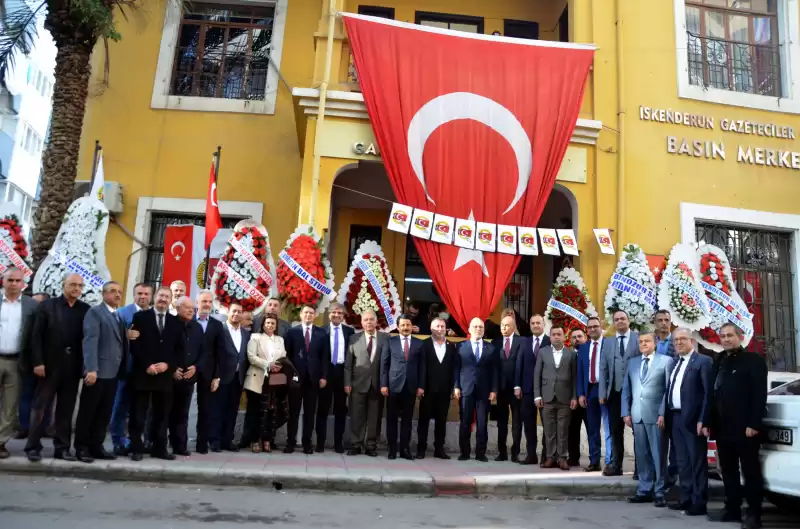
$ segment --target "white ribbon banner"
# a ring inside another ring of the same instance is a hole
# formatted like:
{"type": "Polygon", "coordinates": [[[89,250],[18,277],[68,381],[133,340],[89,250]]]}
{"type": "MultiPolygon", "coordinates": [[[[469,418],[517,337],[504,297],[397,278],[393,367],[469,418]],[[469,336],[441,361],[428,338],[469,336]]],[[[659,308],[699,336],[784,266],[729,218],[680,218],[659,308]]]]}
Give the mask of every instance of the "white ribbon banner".
{"type": "Polygon", "coordinates": [[[255,257],[253,253],[248,249],[238,240],[232,235],[228,242],[238,252],[244,256],[246,260],[256,272],[266,283],[268,288],[272,286],[273,280],[271,275],[259,260],[255,257]]]}
{"type": "Polygon", "coordinates": [[[677,277],[671,273],[662,275],[662,279],[673,285],[681,291],[685,293],[694,300],[699,309],[703,307],[702,300],[700,294],[694,285],[682,279],[677,277]]]}
{"type": "Polygon", "coordinates": [[[729,305],[733,307],[735,312],[741,319],[752,320],[753,316],[749,311],[719,288],[703,281],[701,281],[701,286],[707,291],[711,293],[722,301],[724,305],[729,305]]]}
{"type": "Polygon", "coordinates": [[[333,290],[325,284],[321,282],[311,275],[284,250],[280,252],[279,257],[289,268],[292,272],[316,290],[324,295],[329,297],[333,294],[333,290]]]}
{"type": "Polygon", "coordinates": [[[725,318],[726,320],[742,330],[745,335],[748,339],[752,337],[754,333],[754,327],[749,319],[741,320],[737,317],[737,315],[729,311],[723,306],[715,301],[716,300],[709,299],[709,303],[711,312],[719,314],[725,318]]]}
{"type": "Polygon", "coordinates": [[[226,262],[220,260],[216,265],[231,279],[239,286],[244,289],[247,294],[251,297],[259,304],[263,303],[265,299],[265,296],[248,282],[238,273],[231,268],[226,262]]]}
{"type": "Polygon", "coordinates": [[[367,262],[363,259],[359,259],[356,264],[362,271],[372,286],[378,298],[390,328],[394,328],[395,324],[394,318],[391,312],[391,308],[388,301],[378,280],[367,262]]]}
{"type": "Polygon", "coordinates": [[[89,269],[72,259],[56,251],[52,250],[48,253],[63,264],[68,271],[80,275],[83,279],[96,288],[102,288],[107,281],[104,279],[92,273],[89,269]]]}
{"type": "MultiPolygon", "coordinates": [[[[17,254],[13,248],[0,238],[0,252],[6,255],[14,266],[22,271],[26,280],[32,275],[32,271],[26,264],[22,258],[17,254]]],[[[0,264],[3,268],[0,273],[4,272],[8,268],[1,264],[0,264]]]]}
{"type": "Polygon", "coordinates": [[[588,317],[582,313],[578,310],[570,306],[551,298],[548,303],[548,306],[560,311],[570,316],[585,326],[588,322],[588,317]]]}
{"type": "Polygon", "coordinates": [[[644,300],[649,305],[654,308],[657,304],[656,295],[652,290],[631,278],[618,273],[615,273],[612,277],[611,283],[612,287],[622,292],[636,295],[644,300]]]}

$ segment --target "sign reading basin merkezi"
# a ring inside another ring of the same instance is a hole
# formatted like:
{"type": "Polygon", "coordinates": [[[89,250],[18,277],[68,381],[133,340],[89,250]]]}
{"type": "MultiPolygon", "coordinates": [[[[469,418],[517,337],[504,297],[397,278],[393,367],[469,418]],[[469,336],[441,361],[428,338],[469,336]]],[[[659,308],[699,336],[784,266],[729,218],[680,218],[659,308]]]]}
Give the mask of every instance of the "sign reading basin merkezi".
{"type": "MultiPolygon", "coordinates": [[[[800,151],[794,151],[789,148],[777,148],[737,143],[733,147],[727,146],[722,139],[715,141],[670,135],[666,139],[666,150],[670,154],[723,161],[729,158],[734,159],[738,163],[796,170],[800,170],[800,151]]],[[[712,116],[696,114],[672,109],[662,109],[645,106],[639,106],[639,120],[713,131],[718,130],[733,136],[750,136],[791,141],[796,140],[796,135],[793,127],[781,124],[729,118],[716,119],[712,116]]]]}

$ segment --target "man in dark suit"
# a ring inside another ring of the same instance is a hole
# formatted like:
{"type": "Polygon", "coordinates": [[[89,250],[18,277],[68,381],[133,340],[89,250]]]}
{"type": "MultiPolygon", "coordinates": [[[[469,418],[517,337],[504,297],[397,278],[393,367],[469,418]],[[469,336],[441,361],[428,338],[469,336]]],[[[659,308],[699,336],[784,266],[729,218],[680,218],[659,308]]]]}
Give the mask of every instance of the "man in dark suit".
{"type": "Polygon", "coordinates": [[[175,459],[175,455],[167,450],[167,433],[170,413],[173,403],[173,377],[176,372],[178,362],[183,356],[183,330],[178,318],[170,313],[171,289],[162,286],[156,293],[154,308],[134,314],[131,328],[137,330],[140,334],[136,339],[131,341],[131,353],[133,357],[133,365],[130,378],[133,389],[133,405],[129,429],[131,440],[131,460],[142,461],[145,450],[142,438],[145,427],[148,408],[152,402],[152,417],[154,433],[152,452],[153,457],[168,460],[175,459]]]}
{"type": "Polygon", "coordinates": [[[454,344],[447,342],[446,337],[446,322],[440,318],[435,318],[430,322],[431,338],[423,341],[422,346],[426,364],[426,379],[424,387],[425,391],[420,402],[418,426],[418,438],[416,459],[424,459],[427,446],[430,419],[434,419],[434,457],[447,460],[451,458],[444,449],[448,413],[453,394],[455,357],[458,353],[454,344]]]}
{"type": "Polygon", "coordinates": [[[387,437],[389,448],[389,459],[396,459],[398,450],[398,417],[401,422],[399,449],[401,458],[409,460],[413,459],[410,449],[411,425],[416,398],[424,396],[424,386],[426,378],[426,364],[421,341],[412,336],[412,321],[408,315],[402,315],[396,320],[400,336],[394,336],[390,339],[388,348],[383,351],[381,359],[381,394],[388,399],[387,410],[387,437]]]}
{"type": "MultiPolygon", "coordinates": [[[[208,290],[201,290],[197,296],[197,310],[196,321],[204,332],[206,351],[204,358],[197,366],[197,402],[196,451],[201,454],[208,454],[208,441],[211,428],[210,418],[212,414],[213,404],[212,394],[218,390],[220,381],[223,356],[223,342],[228,339],[224,337],[224,323],[211,316],[213,308],[213,293],[208,290]]],[[[218,429],[218,424],[212,427],[218,429]]]]}
{"type": "Polygon", "coordinates": [[[687,515],[698,516],[706,514],[708,480],[707,473],[707,440],[703,430],[709,426],[712,405],[713,383],[711,379],[712,360],[708,357],[697,353],[690,329],[678,328],[673,332],[673,341],[678,356],[678,360],[672,372],[666,397],[667,403],[669,427],[676,452],[680,485],[680,502],[669,507],[674,510],[683,510],[687,515]]]}
{"type": "MultiPolygon", "coordinates": [[[[568,463],[570,467],[576,467],[580,466],[581,427],[583,425],[588,427],[586,407],[578,405],[571,413],[570,425],[568,442],[569,450],[568,463]]],[[[578,365],[578,370],[580,370],[580,360],[579,349],[587,340],[586,332],[580,328],[571,330],[569,339],[570,347],[576,354],[578,365]]]]}
{"type": "Polygon", "coordinates": [[[316,451],[323,452],[327,435],[328,416],[332,403],[334,414],[334,446],[337,453],[344,453],[343,439],[346,421],[347,409],[347,395],[344,390],[344,373],[348,346],[354,333],[353,328],[343,324],[345,313],[344,306],[337,302],[330,304],[329,313],[330,322],[326,329],[330,344],[331,362],[327,384],[319,392],[316,423],[317,444],[316,451]]]}
{"type": "MultiPolygon", "coordinates": [[[[270,298],[267,303],[264,311],[253,319],[252,329],[252,333],[263,333],[263,326],[264,320],[267,314],[280,315],[281,311],[280,302],[277,298],[270,298]]],[[[279,318],[276,333],[280,337],[284,338],[291,327],[290,323],[287,321],[279,318]]]]}
{"type": "Polygon", "coordinates": [[[714,389],[710,430],[717,443],[717,451],[725,489],[725,508],[710,518],[716,521],[741,523],[743,529],[757,529],[761,527],[763,488],[763,478],[759,455],[761,437],[765,430],[763,419],[766,407],[768,371],[765,361],[759,354],[746,351],[742,346],[744,335],[742,329],[730,323],[725,323],[718,332],[724,350],[720,355],[715,366],[714,389]],[[742,522],[742,502],[745,497],[748,505],[747,515],[742,522]]]}
{"type": "Polygon", "coordinates": [[[56,396],[55,413],[54,458],[73,462],[75,458],[70,452],[72,432],[72,420],[78,393],[83,364],[83,323],[90,306],[79,300],[85,283],[79,274],[68,274],[63,281],[63,295],[46,300],[39,305],[33,325],[30,354],[34,374],[39,381],[35,393],[30,419],[30,429],[25,451],[29,460],[33,462],[40,461],[42,448],[41,439],[44,434],[48,405],[56,396]]]}
{"type": "Polygon", "coordinates": [[[316,311],[314,307],[307,305],[300,310],[301,325],[290,329],[285,338],[287,356],[294,366],[299,380],[299,387],[292,389],[290,395],[290,414],[287,431],[288,437],[284,453],[292,453],[295,447],[301,407],[303,412],[302,444],[304,454],[313,454],[311,442],[315,419],[319,390],[325,388],[331,366],[330,347],[330,340],[325,330],[314,325],[316,311]]]}
{"type": "Polygon", "coordinates": [[[547,469],[557,465],[563,470],[569,470],[569,465],[567,461],[569,425],[572,410],[577,406],[576,386],[577,356],[572,350],[564,346],[564,329],[553,325],[550,330],[551,346],[544,348],[538,353],[534,377],[534,390],[536,406],[542,409],[543,426],[548,454],[542,466],[547,469]]]}
{"type": "Polygon", "coordinates": [[[521,392],[516,392],[516,364],[526,340],[515,334],[516,328],[516,321],[514,315],[507,315],[501,321],[500,328],[501,338],[495,342],[499,348],[499,391],[497,395],[497,406],[496,415],[498,432],[497,437],[498,455],[495,461],[508,461],[507,443],[509,414],[511,414],[512,426],[511,462],[518,462],[520,450],[522,431],[521,402],[521,392]]]}
{"type": "Polygon", "coordinates": [[[103,287],[103,302],[87,311],[83,324],[83,360],[84,384],[81,393],[74,443],[77,460],[90,464],[95,459],[111,460],[117,457],[106,451],[103,445],[113,408],[116,392],[117,382],[126,376],[127,367],[128,343],[123,324],[116,314],[122,298],[122,288],[117,282],[109,281],[103,287]]]}
{"type": "MultiPolygon", "coordinates": [[[[240,449],[233,442],[235,425],[238,414],[245,375],[247,370],[248,363],[246,351],[250,337],[250,333],[241,327],[242,306],[237,303],[232,303],[228,308],[227,322],[223,325],[219,363],[215,380],[219,380],[217,389],[212,396],[212,414],[210,420],[211,426],[208,437],[212,451],[217,452],[224,450],[236,452],[240,449]]],[[[212,392],[216,385],[212,380],[212,392]]]]}
{"type": "Polygon", "coordinates": [[[350,397],[351,425],[351,447],[347,455],[358,455],[364,450],[367,456],[376,457],[377,440],[380,435],[381,420],[383,409],[383,397],[380,392],[381,359],[384,351],[388,348],[389,337],[387,333],[377,332],[377,314],[370,309],[361,313],[362,332],[353,336],[349,345],[345,370],[345,391],[350,397]]]}
{"type": "Polygon", "coordinates": [[[168,422],[170,442],[174,455],[189,456],[187,445],[188,441],[188,423],[190,407],[199,366],[205,364],[206,349],[205,338],[202,327],[194,319],[195,307],[190,297],[183,297],[178,300],[177,307],[179,321],[182,325],[182,337],[183,347],[175,361],[176,368],[173,377],[173,402],[168,422]]]}
{"type": "Polygon", "coordinates": [[[589,448],[589,464],[584,470],[588,472],[600,472],[602,410],[599,401],[599,382],[602,375],[601,368],[601,362],[606,354],[611,355],[614,344],[612,340],[603,338],[602,321],[597,317],[589,317],[587,324],[589,339],[585,344],[581,345],[578,351],[577,392],[580,406],[586,410],[586,425],[589,448]]]}
{"type": "MultiPolygon", "coordinates": [[[[541,411],[535,406],[534,385],[534,378],[536,361],[541,348],[550,346],[550,338],[544,334],[544,320],[540,314],[534,314],[529,320],[532,336],[521,343],[515,368],[515,393],[521,400],[521,416],[526,438],[526,458],[519,463],[528,465],[540,463],[536,453],[538,434],[538,417],[541,411]]],[[[542,453],[541,462],[545,462],[544,436],[542,442],[542,453]]]]}
{"type": "Polygon", "coordinates": [[[460,422],[459,441],[461,454],[458,459],[464,461],[470,459],[470,445],[472,418],[477,415],[476,426],[476,461],[488,462],[485,454],[488,441],[488,418],[490,402],[495,400],[499,384],[498,360],[494,345],[483,340],[484,324],[480,318],[473,318],[469,326],[470,340],[461,343],[454,367],[455,388],[453,393],[460,402],[461,418],[460,422]]]}

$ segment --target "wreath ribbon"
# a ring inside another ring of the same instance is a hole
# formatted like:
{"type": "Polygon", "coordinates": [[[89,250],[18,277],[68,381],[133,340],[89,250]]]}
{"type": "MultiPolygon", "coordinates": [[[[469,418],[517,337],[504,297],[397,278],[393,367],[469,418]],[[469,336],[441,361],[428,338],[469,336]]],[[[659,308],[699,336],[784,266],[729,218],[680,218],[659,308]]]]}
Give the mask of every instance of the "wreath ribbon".
{"type": "Polygon", "coordinates": [[[747,320],[752,320],[753,316],[749,311],[719,288],[703,281],[701,281],[701,286],[707,291],[711,293],[718,298],[721,299],[724,305],[729,305],[733,307],[735,313],[739,318],[747,320]]]}
{"type": "Polygon", "coordinates": [[[548,306],[554,309],[562,312],[573,318],[578,321],[583,325],[587,325],[588,321],[588,317],[575,308],[565,304],[552,298],[548,301],[548,306]]]}
{"type": "Polygon", "coordinates": [[[91,285],[96,288],[102,288],[106,281],[106,280],[94,274],[87,268],[76,261],[57,251],[52,250],[48,253],[65,266],[65,268],[71,272],[79,275],[91,285]]]}
{"type": "Polygon", "coordinates": [[[271,275],[262,264],[249,249],[245,247],[242,243],[233,236],[232,235],[228,242],[236,251],[243,255],[250,266],[254,269],[261,279],[265,281],[268,288],[272,287],[273,280],[271,275]]]}
{"type": "Polygon", "coordinates": [[[709,298],[710,312],[719,314],[725,318],[726,320],[742,330],[746,337],[750,338],[754,333],[754,329],[749,319],[740,319],[737,314],[729,311],[723,306],[714,300],[709,298]]]}
{"type": "MultiPolygon", "coordinates": [[[[701,311],[703,310],[702,298],[696,287],[692,284],[676,276],[671,272],[663,275],[661,280],[665,280],[679,290],[683,292],[693,299],[701,311]]],[[[706,314],[708,312],[702,311],[706,314]]]]}
{"type": "Polygon", "coordinates": [[[235,271],[225,262],[220,260],[217,265],[223,272],[239,286],[244,289],[247,294],[251,297],[259,304],[263,303],[266,298],[260,291],[243,278],[240,274],[235,271]]]}
{"type": "Polygon", "coordinates": [[[318,280],[309,273],[286,252],[286,250],[282,250],[279,255],[279,259],[285,263],[286,265],[294,274],[313,288],[324,295],[329,297],[333,294],[333,290],[325,284],[318,280]]]}
{"type": "Polygon", "coordinates": [[[357,261],[357,266],[361,269],[365,276],[372,286],[378,298],[386,318],[388,324],[390,328],[394,328],[395,324],[394,318],[391,312],[391,308],[378,279],[367,262],[362,258],[357,261]]]}
{"type": "MultiPolygon", "coordinates": [[[[28,267],[24,261],[11,246],[7,244],[5,240],[0,239],[0,251],[8,257],[12,264],[23,272],[25,279],[28,279],[32,274],[32,270],[28,267]]],[[[8,268],[4,265],[0,264],[1,268],[0,273],[4,272],[8,268]]]]}
{"type": "Polygon", "coordinates": [[[643,299],[650,307],[655,308],[657,304],[655,293],[644,285],[630,277],[617,273],[612,276],[611,285],[612,287],[624,293],[628,293],[636,295],[643,299]]]}

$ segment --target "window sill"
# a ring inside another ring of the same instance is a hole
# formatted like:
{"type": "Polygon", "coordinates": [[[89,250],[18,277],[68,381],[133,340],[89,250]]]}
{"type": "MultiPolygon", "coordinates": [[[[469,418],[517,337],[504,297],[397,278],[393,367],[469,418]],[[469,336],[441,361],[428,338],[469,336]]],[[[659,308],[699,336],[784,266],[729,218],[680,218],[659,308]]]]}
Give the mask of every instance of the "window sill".
{"type": "Polygon", "coordinates": [[[250,114],[273,115],[275,111],[275,103],[274,99],[259,101],[215,98],[158,95],[154,94],[151,101],[151,109],[157,109],[214,112],[243,113],[250,114]]]}
{"type": "Polygon", "coordinates": [[[689,99],[711,103],[740,107],[762,110],[795,114],[800,114],[800,101],[791,99],[732,91],[713,88],[706,88],[681,81],[679,85],[678,96],[683,99],[689,99]]]}

